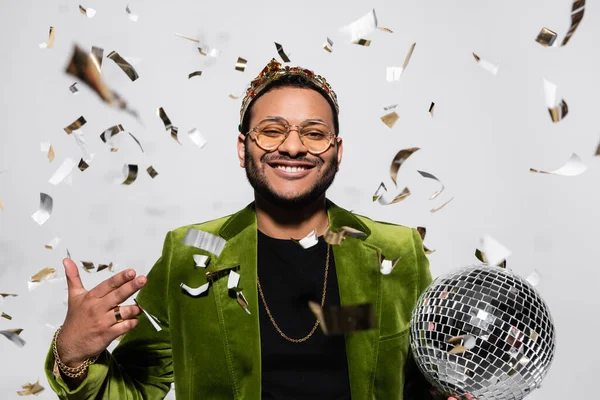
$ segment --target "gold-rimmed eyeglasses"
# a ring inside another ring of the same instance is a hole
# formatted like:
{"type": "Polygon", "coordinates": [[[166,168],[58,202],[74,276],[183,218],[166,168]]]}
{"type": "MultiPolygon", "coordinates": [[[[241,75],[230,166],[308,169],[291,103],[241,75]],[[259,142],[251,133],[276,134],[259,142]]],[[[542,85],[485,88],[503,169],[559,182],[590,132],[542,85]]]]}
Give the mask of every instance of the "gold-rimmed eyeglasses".
{"type": "Polygon", "coordinates": [[[302,143],[312,155],[318,155],[328,150],[332,144],[335,136],[330,130],[327,124],[319,120],[315,120],[309,119],[297,125],[289,124],[284,118],[268,118],[261,121],[257,126],[253,128],[247,133],[257,144],[261,149],[270,152],[276,150],[287,138],[294,127],[297,131],[302,143]]]}

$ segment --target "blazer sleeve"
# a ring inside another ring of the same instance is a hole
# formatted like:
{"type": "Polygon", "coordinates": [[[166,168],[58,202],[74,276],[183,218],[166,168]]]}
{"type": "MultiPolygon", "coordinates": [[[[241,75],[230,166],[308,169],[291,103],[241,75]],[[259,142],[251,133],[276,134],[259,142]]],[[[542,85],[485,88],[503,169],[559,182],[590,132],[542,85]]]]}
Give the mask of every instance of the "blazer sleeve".
{"type": "Polygon", "coordinates": [[[147,284],[139,292],[136,299],[143,308],[160,321],[161,331],[157,332],[144,313],[138,317],[139,322],[137,327],[123,336],[120,342],[113,352],[105,351],[100,355],[97,361],[89,367],[86,379],[75,389],[69,388],[54,367],[55,361],[51,348],[46,358],[45,371],[49,383],[60,399],[72,399],[76,400],[91,399],[163,399],[167,394],[173,381],[173,366],[167,302],[172,251],[172,233],[168,232],[164,244],[162,254],[147,276],[147,284]]]}
{"type": "MultiPolygon", "coordinates": [[[[412,352],[409,347],[409,351],[404,370],[405,374],[405,380],[403,400],[435,400],[436,398],[430,392],[431,386],[427,381],[418,368],[412,355],[412,352]]],[[[416,254],[416,265],[418,273],[417,290],[417,299],[427,287],[433,281],[429,267],[429,262],[425,254],[421,237],[417,230],[413,228],[413,241],[416,254]]]]}

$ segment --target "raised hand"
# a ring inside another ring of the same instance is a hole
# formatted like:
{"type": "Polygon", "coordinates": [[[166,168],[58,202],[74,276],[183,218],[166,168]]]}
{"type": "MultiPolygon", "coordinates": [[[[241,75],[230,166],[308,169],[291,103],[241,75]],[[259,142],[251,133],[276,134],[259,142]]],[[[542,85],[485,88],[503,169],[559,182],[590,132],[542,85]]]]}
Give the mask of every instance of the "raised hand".
{"type": "Polygon", "coordinates": [[[68,289],[68,307],[67,314],[56,343],[59,356],[63,363],[71,367],[76,367],[82,364],[86,359],[98,355],[107,348],[113,340],[135,328],[138,322],[136,318],[143,311],[136,305],[116,307],[143,287],[146,282],[146,276],[136,276],[135,271],[130,269],[119,273],[104,281],[89,291],[84,288],[76,265],[71,259],[63,259],[66,274],[68,289]],[[119,314],[122,320],[118,320],[119,314]]]}

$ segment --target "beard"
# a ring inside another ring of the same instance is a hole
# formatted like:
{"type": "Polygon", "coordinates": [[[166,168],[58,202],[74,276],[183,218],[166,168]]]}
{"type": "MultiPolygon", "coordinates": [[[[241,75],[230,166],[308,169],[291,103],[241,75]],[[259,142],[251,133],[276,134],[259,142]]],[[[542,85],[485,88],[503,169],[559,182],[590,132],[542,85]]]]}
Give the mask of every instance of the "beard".
{"type": "Polygon", "coordinates": [[[287,157],[269,157],[270,153],[264,154],[259,161],[265,166],[267,161],[280,160],[308,161],[316,165],[312,168],[321,168],[320,175],[315,183],[304,192],[292,197],[285,197],[276,192],[260,169],[258,164],[248,151],[248,145],[245,148],[245,170],[247,178],[256,193],[261,197],[270,203],[284,209],[299,208],[303,208],[313,204],[322,197],[333,182],[337,171],[338,166],[337,155],[328,166],[321,158],[311,159],[304,157],[293,158],[287,157]]]}

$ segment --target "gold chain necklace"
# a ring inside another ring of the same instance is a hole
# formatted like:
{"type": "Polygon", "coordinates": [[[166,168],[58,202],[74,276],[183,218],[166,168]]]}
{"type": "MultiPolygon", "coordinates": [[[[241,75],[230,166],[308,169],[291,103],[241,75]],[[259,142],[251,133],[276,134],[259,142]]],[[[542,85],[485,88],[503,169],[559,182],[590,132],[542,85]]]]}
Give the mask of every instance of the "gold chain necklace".
{"type": "MultiPolygon", "coordinates": [[[[277,332],[285,339],[290,342],[297,343],[305,342],[307,340],[313,335],[319,325],[319,320],[317,319],[314,325],[308,334],[304,337],[299,339],[295,339],[290,337],[283,332],[278,325],[275,320],[271,313],[266,301],[258,276],[257,277],[257,284],[259,292],[261,298],[266,311],[269,318],[277,332]]],[[[321,308],[323,308],[325,303],[326,293],[328,274],[330,254],[330,246],[328,243],[327,247],[327,251],[325,271],[324,278],[323,291],[321,301],[321,308]]]]}

